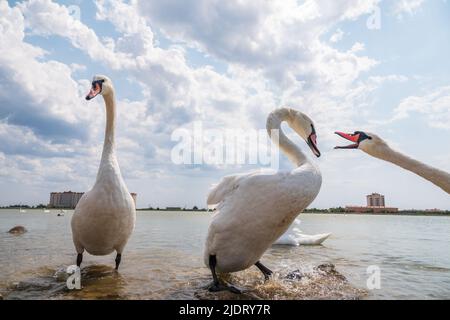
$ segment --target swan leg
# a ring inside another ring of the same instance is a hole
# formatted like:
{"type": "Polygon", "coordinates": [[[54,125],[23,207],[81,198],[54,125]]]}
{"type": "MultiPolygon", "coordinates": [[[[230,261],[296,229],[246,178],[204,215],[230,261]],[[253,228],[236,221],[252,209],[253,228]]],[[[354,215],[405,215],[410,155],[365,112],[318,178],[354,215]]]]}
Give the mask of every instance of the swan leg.
{"type": "Polygon", "coordinates": [[[269,278],[273,273],[270,269],[265,266],[259,261],[258,260],[255,264],[255,265],[263,274],[266,282],[269,278]]]}
{"type": "Polygon", "coordinates": [[[81,264],[83,259],[83,255],[82,253],[78,253],[77,256],[77,258],[76,263],[79,268],[81,264]]]}
{"type": "Polygon", "coordinates": [[[120,266],[121,258],[121,253],[117,253],[115,260],[116,265],[115,269],[118,270],[119,264],[120,266]]]}
{"type": "Polygon", "coordinates": [[[241,294],[242,292],[241,290],[231,285],[229,285],[221,284],[217,276],[215,268],[217,263],[216,256],[214,255],[210,255],[209,258],[209,266],[212,273],[213,279],[213,284],[207,289],[211,292],[213,292],[224,291],[224,290],[232,292],[232,293],[241,294]]]}

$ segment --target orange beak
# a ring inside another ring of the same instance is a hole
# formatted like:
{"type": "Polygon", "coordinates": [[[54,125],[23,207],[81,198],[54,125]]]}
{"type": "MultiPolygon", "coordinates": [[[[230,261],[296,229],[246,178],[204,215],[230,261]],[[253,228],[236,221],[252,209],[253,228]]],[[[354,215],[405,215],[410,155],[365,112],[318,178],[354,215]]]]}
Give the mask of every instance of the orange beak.
{"type": "Polygon", "coordinates": [[[101,85],[100,87],[99,83],[93,83],[93,84],[89,92],[86,96],[86,100],[90,100],[94,98],[96,96],[101,92],[101,85]]]}
{"type": "Polygon", "coordinates": [[[345,146],[336,146],[335,149],[354,149],[358,148],[359,144],[360,134],[358,133],[353,134],[349,134],[341,132],[335,132],[335,133],[343,138],[353,142],[353,144],[345,146]]]}

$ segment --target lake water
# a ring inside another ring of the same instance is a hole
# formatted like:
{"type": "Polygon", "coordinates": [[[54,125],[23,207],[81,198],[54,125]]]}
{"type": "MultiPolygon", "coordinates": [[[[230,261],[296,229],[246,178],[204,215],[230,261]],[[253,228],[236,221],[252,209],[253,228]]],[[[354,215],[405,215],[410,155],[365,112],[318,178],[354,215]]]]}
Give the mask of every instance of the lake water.
{"type": "Polygon", "coordinates": [[[224,277],[228,281],[248,291],[239,296],[228,292],[210,293],[204,288],[211,282],[210,271],[202,264],[203,246],[211,213],[141,211],[137,213],[136,228],[124,252],[119,272],[114,271],[114,254],[102,257],[85,254],[82,266],[82,290],[67,290],[62,270],[75,262],[76,257],[71,237],[70,221],[72,213],[68,212],[62,217],[57,217],[57,210],[46,213],[34,209],[21,214],[16,210],[0,210],[0,293],[4,299],[223,299],[411,299],[450,299],[450,217],[344,215],[300,214],[301,228],[304,233],[310,234],[331,232],[332,236],[320,246],[273,246],[260,260],[275,272],[274,278],[265,283],[261,274],[255,267],[224,277]],[[380,269],[380,289],[368,289],[366,284],[369,276],[366,271],[370,265],[380,269]],[[29,231],[22,235],[13,235],[6,232],[15,225],[24,225],[29,231]],[[334,264],[337,272],[325,273],[314,268],[325,263],[334,264]],[[297,268],[304,274],[300,281],[287,279],[286,275],[297,268]]]}

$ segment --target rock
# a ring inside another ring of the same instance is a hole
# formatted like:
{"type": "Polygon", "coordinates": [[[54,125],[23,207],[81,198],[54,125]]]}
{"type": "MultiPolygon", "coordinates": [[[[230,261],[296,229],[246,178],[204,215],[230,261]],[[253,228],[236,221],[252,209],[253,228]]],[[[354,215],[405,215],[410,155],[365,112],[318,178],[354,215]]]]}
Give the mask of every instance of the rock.
{"type": "Polygon", "coordinates": [[[316,267],[317,270],[327,273],[331,273],[336,272],[335,267],[333,264],[329,263],[325,264],[322,264],[316,267]]]}
{"type": "Polygon", "coordinates": [[[334,265],[332,264],[322,264],[318,266],[315,269],[329,276],[332,276],[340,279],[341,280],[346,281],[346,278],[336,270],[334,265]]]}
{"type": "Polygon", "coordinates": [[[296,269],[296,270],[289,272],[286,276],[287,279],[294,280],[298,280],[302,279],[303,275],[299,269],[296,269]]]}
{"type": "Polygon", "coordinates": [[[14,227],[8,231],[9,233],[14,234],[22,234],[27,232],[27,229],[23,226],[16,226],[14,227]]]}
{"type": "Polygon", "coordinates": [[[60,282],[64,282],[68,279],[69,275],[66,271],[66,269],[65,267],[61,267],[57,269],[53,276],[53,278],[60,282]]]}
{"type": "MultiPolygon", "coordinates": [[[[328,264],[322,264],[316,267],[314,267],[314,270],[318,272],[319,275],[329,277],[337,278],[337,279],[345,281],[346,279],[345,277],[336,270],[334,265],[330,263],[326,263],[328,264]]],[[[310,278],[312,274],[308,273],[305,273],[298,269],[295,270],[290,272],[285,276],[286,279],[293,280],[300,280],[304,278],[310,278]]]]}
{"type": "Polygon", "coordinates": [[[3,297],[1,293],[0,296],[0,300],[3,300],[3,297]]]}

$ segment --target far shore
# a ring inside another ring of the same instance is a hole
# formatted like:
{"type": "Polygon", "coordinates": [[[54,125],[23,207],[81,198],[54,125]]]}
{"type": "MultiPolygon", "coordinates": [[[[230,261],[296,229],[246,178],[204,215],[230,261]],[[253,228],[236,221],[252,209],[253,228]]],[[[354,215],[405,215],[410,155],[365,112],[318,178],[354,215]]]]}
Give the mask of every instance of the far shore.
{"type": "MultiPolygon", "coordinates": [[[[444,216],[450,216],[450,211],[442,211],[438,212],[414,210],[415,211],[407,210],[402,210],[395,213],[390,213],[376,212],[378,213],[368,212],[361,213],[353,212],[338,211],[333,208],[331,209],[320,209],[316,210],[312,209],[307,209],[300,214],[309,214],[313,215],[316,214],[331,215],[335,214],[340,215],[362,215],[385,216],[431,216],[435,217],[444,216]]],[[[150,211],[161,212],[180,212],[201,213],[208,212],[213,213],[213,211],[202,208],[197,209],[187,208],[138,208],[137,211],[142,212],[150,211]]],[[[45,210],[56,211],[67,210],[73,210],[73,208],[37,208],[27,207],[23,206],[21,209],[34,212],[42,212],[45,210]]],[[[0,210],[19,210],[19,207],[0,207],[0,210]]]]}

